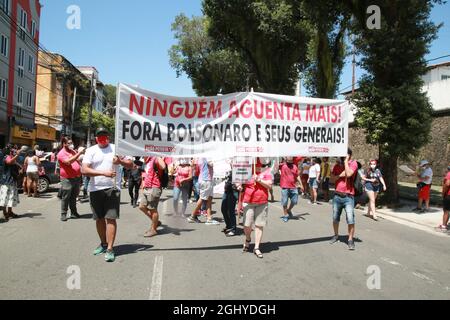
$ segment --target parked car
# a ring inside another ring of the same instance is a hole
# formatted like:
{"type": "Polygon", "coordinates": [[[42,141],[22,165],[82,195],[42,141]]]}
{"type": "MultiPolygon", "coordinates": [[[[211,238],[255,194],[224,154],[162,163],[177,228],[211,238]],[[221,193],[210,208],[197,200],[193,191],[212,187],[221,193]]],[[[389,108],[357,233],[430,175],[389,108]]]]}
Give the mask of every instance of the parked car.
{"type": "MultiPolygon", "coordinates": [[[[44,193],[48,191],[50,185],[60,183],[59,171],[56,167],[56,162],[50,162],[51,153],[45,153],[40,159],[42,168],[39,172],[39,178],[37,188],[38,193],[44,193]]],[[[23,179],[24,175],[22,173],[19,178],[18,185],[19,190],[23,190],[23,179]]],[[[20,166],[24,166],[23,165],[25,157],[21,156],[16,160],[20,166]]]]}

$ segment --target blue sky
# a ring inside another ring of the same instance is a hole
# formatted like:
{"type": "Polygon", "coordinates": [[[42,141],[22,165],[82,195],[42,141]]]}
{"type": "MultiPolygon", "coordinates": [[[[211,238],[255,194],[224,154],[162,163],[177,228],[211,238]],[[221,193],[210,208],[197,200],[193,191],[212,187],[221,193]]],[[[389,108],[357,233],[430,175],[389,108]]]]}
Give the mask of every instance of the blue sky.
{"type": "MultiPolygon", "coordinates": [[[[75,65],[91,65],[96,67],[100,73],[100,79],[105,83],[116,84],[120,82],[135,84],[152,91],[177,96],[195,96],[189,79],[184,76],[177,78],[175,71],[169,66],[168,50],[175,42],[170,28],[175,16],[183,12],[186,16],[201,15],[201,0],[132,0],[126,1],[104,0],[40,0],[44,7],[41,14],[40,41],[47,50],[61,54],[75,65]],[[78,5],[81,10],[81,30],[70,30],[65,26],[69,15],[65,12],[70,5],[78,5]]],[[[450,25],[445,24],[439,32],[439,38],[433,44],[428,59],[450,54],[450,25]]],[[[437,23],[444,22],[450,15],[450,3],[433,9],[432,20],[437,23]]],[[[349,57],[341,79],[341,88],[351,85],[352,73],[349,57]]],[[[357,77],[361,76],[362,70],[357,69],[357,77]]],[[[450,61],[450,57],[435,62],[450,61]]]]}

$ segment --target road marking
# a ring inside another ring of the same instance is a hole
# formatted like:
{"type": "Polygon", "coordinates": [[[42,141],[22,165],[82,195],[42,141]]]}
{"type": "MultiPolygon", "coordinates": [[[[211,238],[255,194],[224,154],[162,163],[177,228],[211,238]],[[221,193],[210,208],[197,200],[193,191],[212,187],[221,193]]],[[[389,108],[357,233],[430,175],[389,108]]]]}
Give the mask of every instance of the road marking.
{"type": "Polygon", "coordinates": [[[158,255],[155,259],[151,286],[150,291],[149,300],[161,300],[162,279],[163,267],[163,257],[158,255]]]}
{"type": "Polygon", "coordinates": [[[381,261],[382,260],[393,265],[403,266],[401,264],[395,261],[391,260],[387,258],[381,257],[381,261]]]}
{"type": "Polygon", "coordinates": [[[417,272],[413,272],[412,274],[417,277],[423,280],[427,281],[431,283],[435,282],[436,281],[423,274],[417,272]]]}

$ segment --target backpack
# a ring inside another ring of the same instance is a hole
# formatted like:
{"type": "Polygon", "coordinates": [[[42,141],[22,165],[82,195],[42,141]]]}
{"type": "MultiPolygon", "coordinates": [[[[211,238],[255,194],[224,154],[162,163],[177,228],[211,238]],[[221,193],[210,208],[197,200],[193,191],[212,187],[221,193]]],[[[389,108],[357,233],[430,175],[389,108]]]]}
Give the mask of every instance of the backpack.
{"type": "Polygon", "coordinates": [[[364,188],[361,177],[358,171],[355,172],[356,175],[354,179],[353,186],[354,184],[355,196],[357,197],[363,194],[364,190],[364,188]]]}

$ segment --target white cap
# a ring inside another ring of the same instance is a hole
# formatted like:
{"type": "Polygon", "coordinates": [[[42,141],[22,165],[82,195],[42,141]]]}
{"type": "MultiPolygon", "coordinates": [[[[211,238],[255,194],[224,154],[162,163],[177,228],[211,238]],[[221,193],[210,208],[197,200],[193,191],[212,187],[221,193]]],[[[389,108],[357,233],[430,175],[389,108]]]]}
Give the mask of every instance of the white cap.
{"type": "Polygon", "coordinates": [[[419,164],[420,168],[421,167],[428,164],[430,163],[426,160],[422,160],[419,164]]]}

